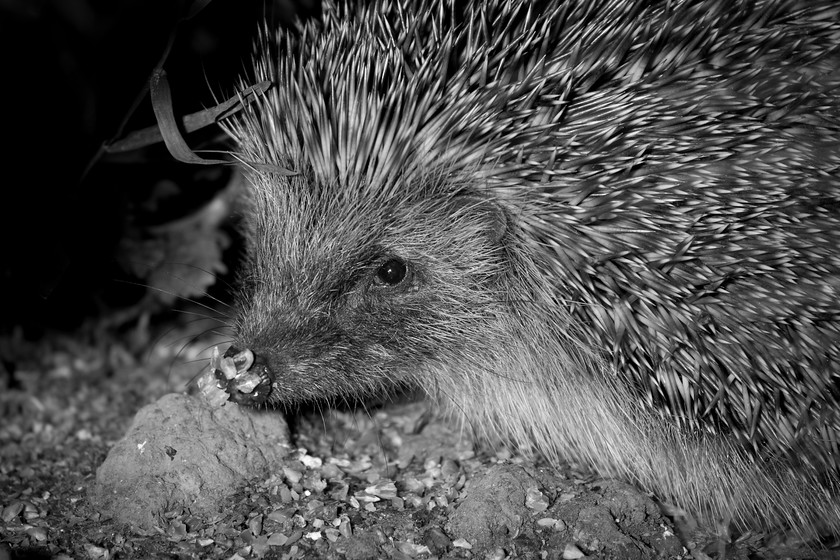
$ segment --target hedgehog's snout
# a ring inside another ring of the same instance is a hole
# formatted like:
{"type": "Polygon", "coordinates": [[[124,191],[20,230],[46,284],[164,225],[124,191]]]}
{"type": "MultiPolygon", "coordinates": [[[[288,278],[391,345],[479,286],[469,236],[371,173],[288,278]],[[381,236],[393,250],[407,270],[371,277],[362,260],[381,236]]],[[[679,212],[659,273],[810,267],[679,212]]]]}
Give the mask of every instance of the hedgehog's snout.
{"type": "Polygon", "coordinates": [[[232,345],[217,362],[213,367],[217,378],[221,386],[230,396],[230,400],[239,404],[256,405],[262,404],[269,400],[273,387],[274,377],[265,362],[249,349],[240,350],[232,345]]]}

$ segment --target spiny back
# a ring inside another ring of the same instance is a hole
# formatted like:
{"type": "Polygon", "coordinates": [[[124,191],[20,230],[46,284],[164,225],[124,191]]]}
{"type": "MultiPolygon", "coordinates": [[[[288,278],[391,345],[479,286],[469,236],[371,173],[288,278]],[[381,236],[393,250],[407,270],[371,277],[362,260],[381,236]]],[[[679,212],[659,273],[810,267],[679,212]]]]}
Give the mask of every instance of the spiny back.
{"type": "Polygon", "coordinates": [[[762,455],[796,452],[800,461],[836,468],[840,404],[840,69],[840,9],[834,1],[668,1],[588,0],[542,2],[494,1],[457,4],[406,0],[327,7],[324,20],[263,42],[256,77],[277,82],[260,105],[232,129],[246,160],[278,164],[308,175],[304,182],[279,178],[255,182],[265,201],[287,198],[284,213],[301,221],[300,190],[309,190],[349,228],[367,212],[466,189],[498,201],[516,221],[517,227],[544,265],[544,277],[579,320],[589,343],[609,356],[631,391],[685,428],[731,432],[762,455]]]}

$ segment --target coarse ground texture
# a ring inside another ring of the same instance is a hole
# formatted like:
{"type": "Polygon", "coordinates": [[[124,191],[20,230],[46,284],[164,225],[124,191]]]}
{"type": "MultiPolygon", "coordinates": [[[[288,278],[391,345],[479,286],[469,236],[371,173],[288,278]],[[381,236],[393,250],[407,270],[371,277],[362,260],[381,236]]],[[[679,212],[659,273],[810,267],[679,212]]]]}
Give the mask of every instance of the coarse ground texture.
{"type": "Polygon", "coordinates": [[[715,558],[836,558],[833,550],[814,550],[762,535],[744,535],[725,546],[708,535],[690,531],[690,522],[665,518],[655,502],[626,483],[593,478],[571,467],[560,473],[501,449],[494,452],[475,446],[447,420],[436,418],[423,403],[398,403],[349,411],[311,411],[294,419],[292,446],[284,446],[286,426],[280,413],[248,413],[229,403],[220,409],[180,393],[206,362],[216,338],[194,337],[183,321],[165,325],[162,338],[142,320],[117,334],[105,328],[88,327],[75,334],[48,335],[34,342],[13,334],[2,339],[0,349],[0,558],[108,559],[113,558],[396,558],[715,558]]]}

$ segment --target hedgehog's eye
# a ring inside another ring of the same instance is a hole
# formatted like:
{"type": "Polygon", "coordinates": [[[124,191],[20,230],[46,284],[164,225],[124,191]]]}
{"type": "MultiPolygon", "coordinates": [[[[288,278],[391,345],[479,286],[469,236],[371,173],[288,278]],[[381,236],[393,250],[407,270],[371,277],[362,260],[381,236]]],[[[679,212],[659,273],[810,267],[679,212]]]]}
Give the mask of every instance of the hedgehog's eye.
{"type": "Polygon", "coordinates": [[[385,286],[395,286],[401,283],[406,277],[408,270],[407,264],[403,261],[392,257],[380,266],[376,273],[376,278],[378,282],[385,286]]]}

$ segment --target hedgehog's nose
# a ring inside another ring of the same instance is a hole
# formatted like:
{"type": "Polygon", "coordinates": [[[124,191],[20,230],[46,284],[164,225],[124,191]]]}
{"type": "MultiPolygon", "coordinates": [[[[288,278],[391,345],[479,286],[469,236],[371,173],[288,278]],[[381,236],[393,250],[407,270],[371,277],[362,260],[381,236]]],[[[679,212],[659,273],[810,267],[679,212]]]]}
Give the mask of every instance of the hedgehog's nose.
{"type": "Polygon", "coordinates": [[[216,376],[222,384],[225,390],[230,396],[230,400],[239,404],[248,405],[260,405],[268,401],[272,391],[274,378],[264,361],[257,356],[249,349],[240,350],[231,345],[226,351],[219,362],[216,372],[216,376]]]}

